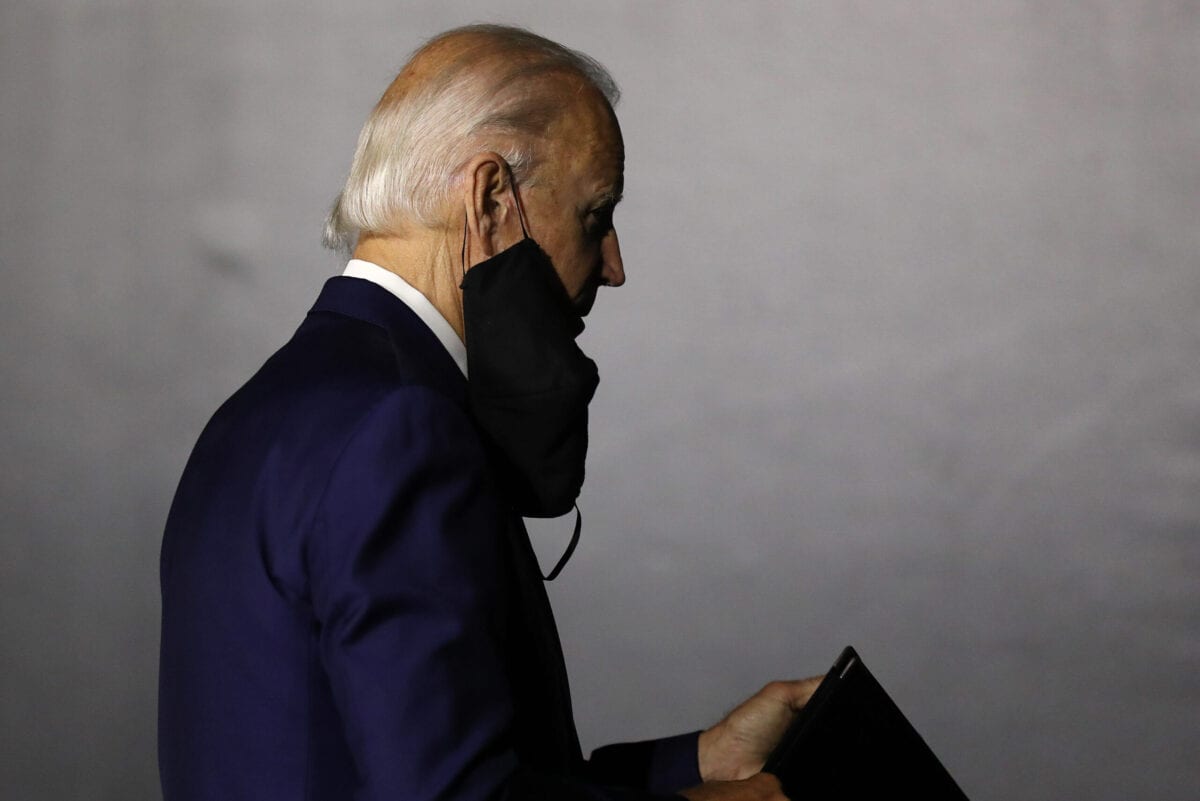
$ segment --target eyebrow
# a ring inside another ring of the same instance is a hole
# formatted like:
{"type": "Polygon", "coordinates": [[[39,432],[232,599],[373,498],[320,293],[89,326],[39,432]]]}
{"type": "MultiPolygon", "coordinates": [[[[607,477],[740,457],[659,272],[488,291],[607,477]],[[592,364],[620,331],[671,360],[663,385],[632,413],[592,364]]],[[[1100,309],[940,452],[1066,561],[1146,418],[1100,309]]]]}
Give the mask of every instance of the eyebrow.
{"type": "Polygon", "coordinates": [[[603,192],[595,197],[591,206],[592,209],[598,209],[606,207],[614,207],[622,201],[623,197],[623,193],[615,189],[610,189],[603,192]]]}

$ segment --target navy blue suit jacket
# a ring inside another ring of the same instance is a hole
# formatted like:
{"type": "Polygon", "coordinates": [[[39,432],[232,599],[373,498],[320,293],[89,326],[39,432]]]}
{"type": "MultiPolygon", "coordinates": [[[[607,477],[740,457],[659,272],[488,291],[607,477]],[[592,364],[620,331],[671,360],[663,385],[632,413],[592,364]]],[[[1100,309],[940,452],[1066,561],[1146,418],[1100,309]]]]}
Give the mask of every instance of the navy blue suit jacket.
{"type": "Polygon", "coordinates": [[[585,762],[577,741],[561,649],[537,564],[522,524],[497,492],[495,472],[466,409],[466,381],[439,341],[404,303],[369,281],[340,277],[331,279],[294,337],[213,416],[189,460],[167,522],[161,557],[162,609],[159,758],[165,801],[396,801],[514,799],[648,799],[697,783],[696,735],[602,748],[585,762]]]}

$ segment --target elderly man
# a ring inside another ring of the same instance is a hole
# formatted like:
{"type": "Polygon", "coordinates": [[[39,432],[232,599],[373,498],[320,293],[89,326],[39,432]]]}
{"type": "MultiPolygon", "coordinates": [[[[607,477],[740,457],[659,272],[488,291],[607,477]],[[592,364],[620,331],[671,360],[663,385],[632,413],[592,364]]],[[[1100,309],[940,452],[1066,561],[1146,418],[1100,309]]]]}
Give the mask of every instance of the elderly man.
{"type": "Polygon", "coordinates": [[[623,191],[623,144],[612,108],[616,86],[595,61],[523,30],[476,25],[443,34],[420,49],[388,88],[362,131],[349,178],[330,215],[326,242],[354,250],[344,275],[329,280],[298,332],[212,417],[187,464],[166,526],[161,563],[163,614],[160,692],[160,765],[165,801],[512,799],[649,799],[679,793],[693,799],[781,798],[775,778],[758,772],[771,747],[813,688],[812,682],[774,682],[706,732],[603,748],[584,760],[576,736],[562,656],[540,572],[519,517],[569,512],[583,479],[588,403],[598,382],[595,365],[574,344],[598,286],[623,284],[624,272],[611,214],[623,191]]]}

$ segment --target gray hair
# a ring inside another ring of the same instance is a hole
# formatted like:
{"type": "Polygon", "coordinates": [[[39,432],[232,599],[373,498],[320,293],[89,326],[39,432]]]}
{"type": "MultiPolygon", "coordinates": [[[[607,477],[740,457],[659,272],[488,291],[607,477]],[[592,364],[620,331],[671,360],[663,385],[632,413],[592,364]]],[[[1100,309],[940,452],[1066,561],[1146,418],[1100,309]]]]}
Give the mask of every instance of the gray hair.
{"type": "Polygon", "coordinates": [[[451,177],[476,153],[491,150],[507,159],[515,179],[527,184],[537,164],[536,142],[562,110],[562,97],[539,86],[551,74],[573,75],[595,88],[614,107],[620,92],[606,68],[590,57],[520,28],[481,24],[457,28],[433,38],[414,53],[406,70],[430,49],[461,36],[456,56],[435,75],[421,79],[405,90],[395,81],[372,111],[361,132],[346,184],[335,200],[324,227],[324,246],[348,253],[360,232],[393,233],[402,220],[434,227],[452,189],[451,177]]]}

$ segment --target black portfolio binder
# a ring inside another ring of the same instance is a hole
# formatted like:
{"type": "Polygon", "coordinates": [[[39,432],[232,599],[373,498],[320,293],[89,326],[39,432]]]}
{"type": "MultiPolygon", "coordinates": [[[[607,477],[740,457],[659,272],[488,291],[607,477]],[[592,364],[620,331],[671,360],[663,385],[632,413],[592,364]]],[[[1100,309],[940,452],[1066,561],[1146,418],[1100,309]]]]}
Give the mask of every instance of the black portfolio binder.
{"type": "Polygon", "coordinates": [[[924,801],[968,801],[966,796],[852,648],[847,647],[798,715],[763,768],[778,777],[787,796],[803,801],[903,798],[918,798],[924,801]]]}

